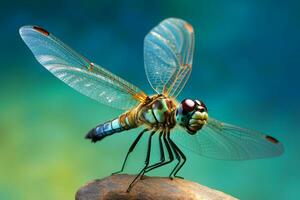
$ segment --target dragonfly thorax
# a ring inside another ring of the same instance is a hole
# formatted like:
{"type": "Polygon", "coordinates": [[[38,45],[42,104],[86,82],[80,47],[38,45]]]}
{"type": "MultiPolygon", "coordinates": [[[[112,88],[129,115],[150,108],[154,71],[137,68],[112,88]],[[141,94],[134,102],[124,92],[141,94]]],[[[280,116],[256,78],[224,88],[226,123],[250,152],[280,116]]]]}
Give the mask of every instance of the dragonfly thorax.
{"type": "Polygon", "coordinates": [[[164,129],[166,128],[171,129],[176,125],[175,115],[176,109],[176,102],[170,98],[169,98],[162,94],[157,94],[159,95],[154,95],[150,97],[148,101],[144,104],[140,106],[138,114],[139,116],[139,121],[144,124],[150,126],[151,128],[164,129]]]}

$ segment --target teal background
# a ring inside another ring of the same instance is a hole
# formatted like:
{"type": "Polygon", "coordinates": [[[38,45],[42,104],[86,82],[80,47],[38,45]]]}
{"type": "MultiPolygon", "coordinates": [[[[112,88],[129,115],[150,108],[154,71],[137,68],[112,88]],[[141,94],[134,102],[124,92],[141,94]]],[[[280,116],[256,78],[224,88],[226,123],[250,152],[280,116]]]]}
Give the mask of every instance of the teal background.
{"type": "MultiPolygon", "coordinates": [[[[149,94],[154,93],[146,79],[143,66],[143,39],[150,29],[166,18],[171,17],[183,18],[192,24],[196,33],[196,47],[192,74],[179,99],[187,97],[203,99],[209,109],[210,115],[221,120],[261,131],[277,137],[285,145],[285,154],[278,158],[247,161],[221,161],[204,158],[187,151],[188,162],[180,174],[186,178],[225,192],[242,199],[299,199],[300,161],[299,128],[300,110],[299,57],[300,9],[298,1],[242,0],[223,0],[201,1],[184,0],[148,1],[46,1],[1,1],[0,14],[0,50],[0,82],[1,98],[0,107],[0,199],[73,199],[77,189],[90,180],[107,176],[119,169],[129,146],[138,132],[136,130],[112,136],[94,145],[83,138],[86,132],[97,124],[118,116],[121,112],[100,104],[78,93],[62,83],[38,64],[19,36],[18,29],[21,25],[34,24],[44,27],[73,48],[90,59],[136,85],[149,94]]],[[[127,170],[131,173],[136,173],[135,167],[143,163],[143,143],[135,155],[138,160],[132,159],[127,170]]],[[[167,176],[170,167],[156,171],[153,175],[167,176]]]]}

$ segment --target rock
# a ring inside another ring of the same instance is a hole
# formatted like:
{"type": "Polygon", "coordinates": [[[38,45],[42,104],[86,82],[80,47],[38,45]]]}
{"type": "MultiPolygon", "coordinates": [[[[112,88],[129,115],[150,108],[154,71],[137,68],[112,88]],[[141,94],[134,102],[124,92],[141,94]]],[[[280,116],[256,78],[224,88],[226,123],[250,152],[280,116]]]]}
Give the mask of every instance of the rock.
{"type": "Polygon", "coordinates": [[[212,189],[194,182],[176,178],[172,180],[168,178],[164,177],[149,177],[145,176],[142,180],[137,181],[133,187],[130,192],[126,192],[128,187],[131,182],[135,177],[134,175],[118,174],[120,175],[113,175],[99,180],[95,180],[88,183],[79,189],[76,194],[76,200],[132,200],[136,199],[143,200],[156,200],[160,199],[167,200],[183,200],[187,199],[192,200],[200,199],[215,200],[236,200],[236,198],[219,191],[212,189]]]}

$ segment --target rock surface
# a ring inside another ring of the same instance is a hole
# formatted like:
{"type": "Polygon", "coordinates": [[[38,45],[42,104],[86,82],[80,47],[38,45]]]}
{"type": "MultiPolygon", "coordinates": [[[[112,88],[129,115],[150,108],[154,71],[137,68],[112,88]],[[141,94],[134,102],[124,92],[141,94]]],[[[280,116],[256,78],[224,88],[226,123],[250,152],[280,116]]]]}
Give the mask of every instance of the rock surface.
{"type": "Polygon", "coordinates": [[[77,191],[76,196],[76,200],[132,200],[136,199],[143,200],[157,200],[161,199],[166,200],[183,200],[187,199],[192,200],[200,199],[215,200],[233,200],[237,198],[235,198],[222,192],[201,185],[197,183],[185,180],[179,179],[175,179],[171,180],[165,177],[149,177],[145,176],[142,180],[137,181],[133,187],[130,192],[126,192],[128,187],[131,182],[135,177],[134,175],[129,175],[122,174],[118,175],[113,175],[99,180],[95,180],[90,182],[83,186],[77,191]]]}

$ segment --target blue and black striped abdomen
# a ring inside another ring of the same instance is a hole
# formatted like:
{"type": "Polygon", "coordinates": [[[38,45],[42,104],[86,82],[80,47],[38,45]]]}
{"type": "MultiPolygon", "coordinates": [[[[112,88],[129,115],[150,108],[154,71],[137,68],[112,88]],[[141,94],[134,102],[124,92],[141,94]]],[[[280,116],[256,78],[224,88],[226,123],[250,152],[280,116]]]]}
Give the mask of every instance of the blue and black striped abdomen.
{"type": "Polygon", "coordinates": [[[131,122],[133,120],[130,120],[132,113],[130,112],[123,114],[119,117],[104,123],[97,126],[91,130],[90,130],[86,136],[87,139],[91,139],[92,142],[96,142],[101,140],[105,137],[111,135],[115,133],[121,132],[125,130],[128,130],[137,126],[135,124],[131,122]]]}

